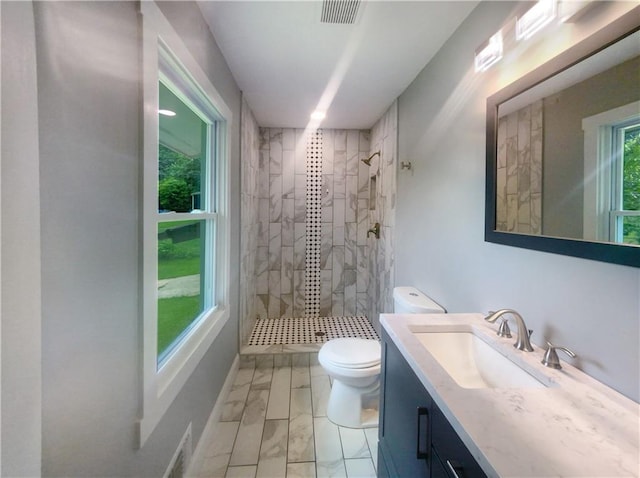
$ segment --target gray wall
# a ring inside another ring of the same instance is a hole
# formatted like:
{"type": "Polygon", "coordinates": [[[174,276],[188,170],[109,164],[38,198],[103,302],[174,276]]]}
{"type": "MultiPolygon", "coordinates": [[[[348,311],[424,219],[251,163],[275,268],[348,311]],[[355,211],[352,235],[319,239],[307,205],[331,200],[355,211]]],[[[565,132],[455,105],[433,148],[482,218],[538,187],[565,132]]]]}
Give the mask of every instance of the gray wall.
{"type": "Polygon", "coordinates": [[[396,285],[413,285],[429,294],[451,312],[486,311],[509,306],[520,311],[534,331],[533,342],[539,345],[548,339],[575,350],[580,358],[575,363],[593,376],[634,399],[639,400],[640,270],[632,268],[492,244],[484,242],[485,126],[486,98],[509,83],[630,8],[631,4],[604,2],[575,24],[551,26],[547,32],[519,45],[507,40],[505,59],[487,72],[477,75],[473,69],[474,50],[513,16],[514,4],[503,2],[481,2],[449,40],[434,59],[399,98],[399,161],[412,161],[412,174],[399,174],[396,241],[396,285]]]}
{"type": "MultiPolygon", "coordinates": [[[[42,315],[37,302],[17,311],[30,320],[15,324],[12,335],[3,330],[3,354],[13,351],[13,357],[3,357],[3,438],[2,475],[38,475],[40,444],[43,476],[162,476],[189,422],[193,423],[194,443],[199,438],[237,351],[239,205],[239,90],[195,3],[161,3],[162,9],[233,112],[231,155],[231,261],[234,265],[231,280],[231,318],[141,450],[137,450],[136,424],[141,412],[141,328],[139,287],[140,237],[139,227],[141,119],[141,70],[138,2],[36,2],[32,16],[27,6],[24,28],[7,31],[3,22],[3,43],[20,40],[19,65],[3,54],[3,81],[6,67],[20,68],[34,76],[34,52],[37,59],[37,94],[20,96],[26,107],[6,101],[4,80],[2,114],[39,119],[33,136],[39,140],[39,158],[36,143],[8,151],[21,161],[13,161],[18,174],[39,175],[40,188],[27,189],[25,208],[35,199],[36,205],[26,217],[3,213],[3,230],[23,231],[22,243],[3,239],[3,253],[14,251],[30,258],[26,265],[37,285],[40,271],[42,315]],[[21,348],[31,353],[24,364],[19,362],[21,348]],[[30,330],[38,334],[31,341],[20,341],[30,330]],[[28,28],[30,17],[35,25],[35,34],[28,28]],[[15,393],[35,387],[23,397],[15,393]],[[32,39],[19,37],[29,31],[32,39]]],[[[7,267],[3,264],[3,299],[12,291],[4,286],[19,278],[19,269],[7,267]]],[[[3,135],[9,131],[3,122],[3,135]]]]}
{"type": "Polygon", "coordinates": [[[1,163],[2,223],[1,314],[2,318],[1,423],[0,476],[39,476],[41,464],[40,442],[41,430],[42,377],[41,372],[40,201],[38,174],[38,119],[37,104],[33,99],[37,94],[33,9],[29,2],[4,2],[0,6],[2,17],[2,71],[1,86],[2,138],[1,163]]]}

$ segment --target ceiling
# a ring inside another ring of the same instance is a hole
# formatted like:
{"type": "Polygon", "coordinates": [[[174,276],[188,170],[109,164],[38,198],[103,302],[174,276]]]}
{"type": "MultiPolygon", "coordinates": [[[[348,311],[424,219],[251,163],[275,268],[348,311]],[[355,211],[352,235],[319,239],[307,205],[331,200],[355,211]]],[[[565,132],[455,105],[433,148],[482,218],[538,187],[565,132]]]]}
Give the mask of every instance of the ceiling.
{"type": "Polygon", "coordinates": [[[391,104],[413,80],[476,5],[479,1],[362,1],[354,24],[337,24],[321,23],[322,1],[222,1],[200,0],[198,4],[223,54],[259,125],[266,127],[289,127],[302,128],[308,125],[311,112],[322,108],[327,112],[322,128],[368,129],[373,126],[391,104]]]}

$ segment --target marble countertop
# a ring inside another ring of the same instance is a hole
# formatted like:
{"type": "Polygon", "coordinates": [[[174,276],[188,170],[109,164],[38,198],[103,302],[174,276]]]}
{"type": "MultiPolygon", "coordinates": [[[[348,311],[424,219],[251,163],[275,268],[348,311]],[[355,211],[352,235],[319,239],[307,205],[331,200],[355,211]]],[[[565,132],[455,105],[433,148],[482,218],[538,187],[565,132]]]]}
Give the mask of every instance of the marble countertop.
{"type": "Polygon", "coordinates": [[[485,472],[493,477],[640,477],[640,405],[563,361],[561,370],[555,370],[541,365],[544,350],[534,345],[534,352],[521,352],[512,346],[516,338],[501,338],[496,335],[497,325],[484,322],[482,314],[412,315],[381,314],[381,323],[408,363],[485,472]],[[475,334],[547,386],[540,388],[495,388],[469,389],[460,387],[417,339],[413,332],[427,332],[436,325],[454,328],[462,325],[471,327],[475,334]]]}

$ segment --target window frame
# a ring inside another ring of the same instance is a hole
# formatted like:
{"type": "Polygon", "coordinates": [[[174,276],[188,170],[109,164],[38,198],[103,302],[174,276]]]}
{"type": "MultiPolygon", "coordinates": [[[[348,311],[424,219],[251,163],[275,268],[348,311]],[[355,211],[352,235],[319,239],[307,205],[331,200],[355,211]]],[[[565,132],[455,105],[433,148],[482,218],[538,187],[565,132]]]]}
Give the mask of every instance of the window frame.
{"type": "Polygon", "coordinates": [[[232,112],[207,76],[154,2],[139,2],[142,21],[143,144],[141,173],[142,177],[141,225],[141,306],[142,328],[141,341],[142,411],[138,424],[139,446],[142,447],[215,339],[229,319],[230,245],[229,214],[229,152],[232,112]],[[157,349],[157,225],[160,221],[158,210],[158,147],[159,131],[158,106],[159,82],[163,76],[183,92],[188,91],[187,98],[199,108],[204,105],[211,109],[204,112],[214,121],[215,139],[212,152],[215,156],[214,197],[209,197],[211,211],[206,213],[176,213],[171,215],[171,220],[212,220],[215,237],[211,262],[205,264],[211,267],[215,285],[211,302],[215,305],[190,326],[181,343],[158,365],[157,349]],[[168,70],[161,70],[160,61],[168,70]]]}
{"type": "MultiPolygon", "coordinates": [[[[200,179],[202,197],[200,211],[196,213],[192,212],[181,212],[161,213],[156,211],[156,229],[162,223],[184,221],[203,221],[204,226],[201,230],[201,238],[205,255],[201,259],[201,271],[205,273],[201,281],[201,292],[203,300],[203,310],[182,332],[177,338],[178,344],[174,341],[167,350],[158,354],[158,369],[159,371],[188,337],[194,327],[207,315],[215,311],[217,305],[216,298],[210,293],[215,291],[217,277],[215,273],[206,273],[206,271],[215,271],[216,256],[215,252],[217,215],[216,208],[218,200],[216,195],[217,189],[217,152],[215,146],[219,142],[218,129],[219,114],[212,110],[213,106],[204,104],[203,101],[192,101],[190,95],[185,93],[176,83],[180,83],[183,88],[189,83],[193,83],[190,78],[178,78],[166,69],[176,70],[179,66],[171,64],[171,54],[162,43],[160,49],[160,62],[159,81],[198,117],[206,124],[206,135],[204,155],[201,159],[204,163],[203,173],[200,179]],[[171,76],[177,79],[172,80],[171,76]]],[[[188,89],[198,89],[197,85],[191,84],[188,89]]],[[[156,169],[156,185],[158,185],[158,169],[156,169]]],[[[145,244],[146,251],[150,244],[145,244]]],[[[152,187],[150,180],[148,187],[152,187]]],[[[156,199],[158,193],[156,188],[156,199]]],[[[156,267],[156,278],[158,273],[156,267]]]]}
{"type": "Polygon", "coordinates": [[[619,204],[617,194],[621,193],[618,183],[621,179],[618,169],[622,167],[620,153],[615,136],[616,130],[637,118],[640,110],[640,100],[583,119],[582,126],[584,133],[584,177],[589,179],[585,181],[584,196],[583,236],[585,240],[591,240],[624,244],[616,240],[616,227],[615,222],[619,217],[639,214],[622,211],[619,204]]]}
{"type": "Polygon", "coordinates": [[[640,217],[640,211],[628,210],[624,209],[623,201],[624,195],[624,139],[626,131],[631,128],[637,129],[640,123],[640,102],[635,116],[624,121],[611,126],[612,150],[612,207],[610,213],[609,239],[613,242],[624,244],[630,244],[624,242],[623,222],[625,217],[640,217]]]}

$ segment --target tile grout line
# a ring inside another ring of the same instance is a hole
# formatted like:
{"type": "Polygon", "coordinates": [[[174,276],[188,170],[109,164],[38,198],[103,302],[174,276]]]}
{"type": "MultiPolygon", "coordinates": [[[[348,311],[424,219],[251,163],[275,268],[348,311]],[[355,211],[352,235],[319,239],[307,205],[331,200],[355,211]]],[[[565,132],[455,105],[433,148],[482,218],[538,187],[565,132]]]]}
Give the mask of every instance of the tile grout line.
{"type": "Polygon", "coordinates": [[[314,401],[312,384],[311,367],[311,353],[308,353],[308,362],[309,382],[311,401],[311,411],[312,421],[311,419],[312,429],[313,446],[314,454],[314,466],[315,474],[316,478],[317,478],[318,474],[318,470],[317,466],[318,460],[316,444],[315,422],[314,407],[314,401]]]}
{"type": "MultiPolygon", "coordinates": [[[[248,464],[230,465],[231,458],[235,449],[243,418],[249,402],[249,396],[251,393],[254,380],[256,376],[257,366],[257,362],[254,365],[248,392],[244,403],[241,416],[234,440],[234,441],[225,472],[225,478],[229,472],[229,468],[235,468],[249,466],[256,466],[256,471],[255,478],[257,474],[258,466],[260,459],[260,450],[262,446],[265,425],[266,417],[266,407],[265,410],[265,416],[262,422],[262,430],[260,440],[260,445],[258,448],[258,458],[255,464],[248,464]]],[[[270,388],[266,390],[267,394],[266,405],[267,408],[271,392],[270,388]]],[[[262,390],[260,389],[252,389],[255,390],[262,390]]]]}
{"type": "Polygon", "coordinates": [[[246,409],[248,400],[248,396],[251,390],[251,385],[253,381],[255,374],[255,363],[254,361],[253,371],[251,374],[251,379],[249,382],[249,389],[245,397],[244,402],[238,423],[238,426],[235,433],[233,443],[226,465],[224,474],[225,478],[230,467],[231,457],[235,448],[238,436],[242,422],[242,418],[246,409]]]}
{"type": "Polygon", "coordinates": [[[288,476],[289,472],[289,444],[291,428],[291,414],[292,392],[293,370],[293,357],[291,357],[290,366],[289,364],[290,370],[289,391],[289,404],[287,418],[288,423],[287,436],[286,450],[285,459],[285,476],[288,476]]]}

